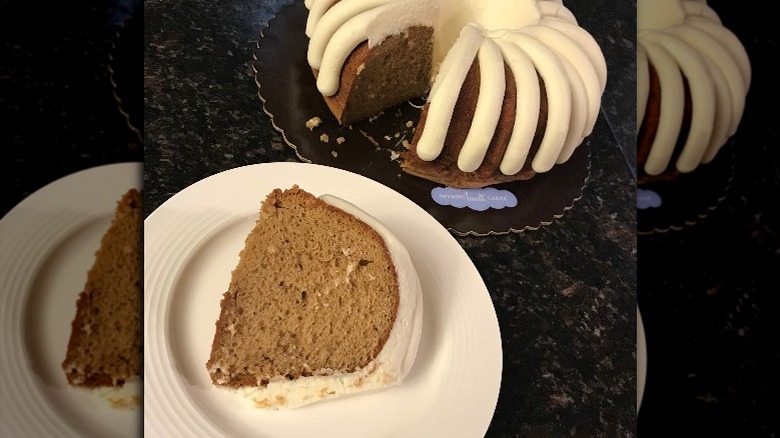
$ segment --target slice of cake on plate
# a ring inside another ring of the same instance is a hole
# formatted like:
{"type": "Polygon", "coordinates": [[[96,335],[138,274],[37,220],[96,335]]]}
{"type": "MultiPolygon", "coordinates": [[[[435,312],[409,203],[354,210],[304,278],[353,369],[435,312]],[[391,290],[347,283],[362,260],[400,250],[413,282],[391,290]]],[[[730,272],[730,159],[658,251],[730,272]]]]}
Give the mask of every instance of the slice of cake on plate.
{"type": "Polygon", "coordinates": [[[130,189],[117,204],[115,215],[109,228],[102,238],[83,290],[78,296],[76,315],[72,322],[66,356],[61,365],[69,384],[74,386],[92,389],[106,389],[105,394],[110,403],[116,407],[136,406],[140,401],[140,384],[139,379],[142,374],[141,307],[141,274],[142,198],[138,190],[130,189]]]}
{"type": "Polygon", "coordinates": [[[292,408],[343,395],[400,384],[411,368],[418,348],[422,321],[422,298],[419,280],[408,253],[399,240],[374,218],[342,199],[326,195],[318,198],[294,185],[288,190],[275,189],[262,204],[259,218],[247,238],[227,291],[223,296],[210,356],[206,366],[214,385],[237,389],[259,408],[292,408]]]}

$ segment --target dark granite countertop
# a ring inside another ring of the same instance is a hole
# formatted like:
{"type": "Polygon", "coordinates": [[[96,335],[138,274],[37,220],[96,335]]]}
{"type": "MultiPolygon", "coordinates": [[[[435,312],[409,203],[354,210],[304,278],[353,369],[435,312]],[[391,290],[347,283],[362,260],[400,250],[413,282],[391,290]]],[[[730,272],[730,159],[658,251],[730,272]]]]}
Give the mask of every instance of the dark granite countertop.
{"type": "MultiPolygon", "coordinates": [[[[185,187],[220,171],[260,162],[299,161],[261,110],[251,69],[252,53],[262,28],[287,1],[241,0],[217,3],[195,0],[145,3],[146,63],[144,67],[145,143],[142,147],[117,108],[108,71],[110,44],[127,1],[80,3],[53,1],[44,10],[27,1],[4,2],[0,20],[2,55],[0,59],[0,144],[11,149],[11,159],[2,161],[2,207],[0,215],[49,182],[79,170],[107,163],[145,160],[145,206],[147,215],[185,187]],[[44,43],[37,39],[41,25],[57,36],[44,43]],[[60,20],[78,9],[77,20],[60,20]]],[[[487,437],[554,436],[611,437],[635,436],[635,319],[636,253],[634,195],[633,162],[634,2],[605,1],[568,4],[583,26],[592,32],[603,48],[611,72],[599,121],[590,140],[592,147],[590,178],[581,199],[560,219],[536,231],[488,237],[456,237],[483,277],[495,306],[501,331],[504,358],[501,391],[487,437]]]]}
{"type": "Polygon", "coordinates": [[[757,16],[742,4],[725,0],[709,0],[709,4],[718,12],[725,26],[733,31],[744,44],[752,63],[752,80],[741,125],[733,140],[735,163],[733,179],[722,202],[701,221],[680,231],[638,237],[638,301],[646,331],[648,351],[647,385],[638,420],[638,431],[641,436],[691,436],[722,437],[780,437],[779,411],[780,371],[780,307],[777,274],[780,263],[780,157],[777,126],[780,69],[776,20],[770,16],[757,16]]]}
{"type": "MultiPolygon", "coordinates": [[[[45,6],[23,1],[4,1],[0,7],[0,144],[7,155],[0,161],[2,182],[0,216],[4,215],[27,196],[51,182],[80,170],[111,163],[143,161],[143,150],[140,139],[130,128],[114,95],[110,69],[113,47],[119,27],[127,20],[138,0],[81,2],[77,5],[67,1],[48,1],[45,6]],[[39,29],[44,29],[56,38],[43,38],[39,29]]],[[[136,95],[141,93],[139,80],[136,95]]],[[[138,56],[136,63],[142,62],[142,57],[138,56]]]]}
{"type": "MultiPolygon", "coordinates": [[[[634,179],[621,148],[631,150],[634,118],[633,111],[634,3],[619,2],[603,9],[612,15],[602,23],[596,10],[584,4],[571,5],[584,26],[587,22],[604,50],[612,73],[602,115],[592,137],[591,177],[582,197],[564,217],[538,230],[500,236],[457,238],[480,272],[488,288],[498,316],[503,342],[504,368],[498,404],[487,436],[635,436],[635,267],[636,257],[634,179]]],[[[145,182],[147,215],[185,187],[213,174],[239,166],[263,162],[299,161],[263,112],[251,71],[252,53],[262,28],[287,1],[238,0],[218,3],[194,0],[146,3],[145,128],[145,182]]]]}

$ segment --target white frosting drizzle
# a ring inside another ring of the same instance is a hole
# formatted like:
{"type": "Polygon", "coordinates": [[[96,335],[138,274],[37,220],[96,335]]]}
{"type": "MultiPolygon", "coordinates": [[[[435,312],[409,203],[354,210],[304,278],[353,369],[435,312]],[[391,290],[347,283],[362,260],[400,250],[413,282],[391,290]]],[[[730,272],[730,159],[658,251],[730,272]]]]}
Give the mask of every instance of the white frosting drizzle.
{"type": "MultiPolygon", "coordinates": [[[[373,15],[369,15],[362,19],[357,18],[364,12],[385,4],[393,0],[342,0],[325,11],[323,15],[316,19],[316,25],[313,29],[307,52],[307,60],[312,68],[320,70],[326,48],[330,43],[337,31],[342,30],[342,34],[354,33],[359,34],[365,34],[368,22],[373,15]]],[[[347,52],[336,54],[344,60],[355,46],[350,47],[339,47],[339,52],[347,52]]],[[[317,9],[318,4],[327,2],[329,0],[316,0],[312,9],[317,9]]],[[[333,48],[330,52],[336,52],[333,48]]]]}
{"type": "Polygon", "coordinates": [[[538,3],[543,16],[559,18],[574,25],[578,25],[576,18],[570,10],[564,6],[562,2],[539,0],[538,3]]]}
{"type": "Polygon", "coordinates": [[[428,100],[430,104],[424,129],[417,146],[417,153],[420,159],[430,161],[438,157],[442,150],[459,92],[476,54],[484,39],[480,30],[474,25],[467,25],[462,29],[458,39],[452,47],[442,64],[431,91],[428,100]]]}
{"type": "Polygon", "coordinates": [[[602,94],[606,86],[607,74],[607,70],[606,61],[597,42],[587,31],[579,27],[566,22],[554,20],[548,20],[543,18],[540,22],[540,24],[559,30],[568,36],[579,45],[588,56],[591,65],[595,67],[599,78],[600,90],[602,94]]]}
{"type": "Polygon", "coordinates": [[[660,89],[661,94],[658,126],[644,169],[650,175],[660,174],[666,167],[671,159],[672,153],[682,124],[684,104],[684,87],[680,71],[674,59],[661,45],[648,41],[641,41],[648,57],[649,63],[655,67],[659,81],[663,85],[660,89]]]}
{"type": "Polygon", "coordinates": [[[586,52],[574,41],[563,32],[552,27],[536,25],[525,28],[521,31],[534,37],[552,49],[563,59],[568,60],[573,68],[572,73],[577,75],[581,78],[587,97],[587,119],[584,124],[587,129],[581,137],[589,136],[599,114],[601,93],[602,92],[598,74],[595,67],[589,60],[586,52]]]}
{"type": "Polygon", "coordinates": [[[729,52],[740,71],[742,78],[745,90],[749,89],[751,81],[751,65],[747,54],[743,46],[736,36],[727,29],[721,26],[711,23],[699,20],[690,20],[685,24],[693,27],[698,28],[706,32],[718,40],[729,52]]]}
{"type": "Polygon", "coordinates": [[[725,47],[714,38],[700,29],[686,26],[675,26],[665,30],[685,42],[704,55],[707,60],[715,64],[714,71],[725,76],[725,85],[730,95],[731,109],[731,116],[728,122],[728,134],[733,135],[737,129],[744,107],[746,91],[739,68],[725,47]]]}
{"type": "MultiPolygon", "coordinates": [[[[711,75],[714,83],[716,104],[714,108],[714,116],[713,129],[710,140],[701,159],[701,163],[707,163],[715,156],[721,145],[725,143],[729,136],[730,123],[733,119],[732,114],[732,100],[728,83],[725,77],[722,73],[709,58],[704,58],[711,75]]],[[[738,123],[738,119],[735,124],[735,130],[738,123]]]]}
{"type": "Polygon", "coordinates": [[[704,2],[688,1],[683,1],[682,5],[686,15],[704,18],[717,24],[722,24],[720,19],[716,12],[711,8],[704,2]]]}
{"type": "Polygon", "coordinates": [[[311,2],[310,10],[307,19],[305,34],[310,38],[312,37],[317,26],[320,20],[327,10],[331,8],[338,0],[307,0],[307,2],[311,2]]]}
{"type": "Polygon", "coordinates": [[[563,66],[569,81],[571,88],[571,111],[569,129],[563,146],[556,162],[560,164],[568,160],[573,153],[575,149],[589,132],[585,133],[588,114],[588,106],[586,88],[581,77],[577,73],[575,67],[564,57],[559,57],[560,61],[563,66]]]}
{"type": "MultiPolygon", "coordinates": [[[[558,0],[497,0],[488,6],[479,2],[463,0],[433,0],[411,3],[407,0],[344,0],[328,8],[319,4],[329,4],[334,0],[311,0],[311,11],[307,25],[307,35],[311,34],[308,56],[310,65],[319,71],[317,86],[323,95],[333,95],[338,89],[338,78],[344,61],[358,43],[365,41],[369,29],[375,29],[380,15],[392,6],[403,5],[393,13],[408,12],[412,3],[421,5],[412,15],[427,16],[417,24],[429,23],[434,28],[437,48],[444,40],[446,55],[438,68],[428,100],[429,106],[424,129],[416,147],[419,158],[425,161],[435,160],[441,153],[460,89],[475,56],[480,67],[480,93],[472,123],[458,157],[458,168],[466,173],[476,170],[483,161],[499,120],[504,90],[491,85],[504,81],[504,62],[513,74],[520,98],[509,144],[500,165],[501,173],[512,175],[520,171],[527,159],[538,121],[540,98],[537,75],[544,79],[547,96],[548,118],[541,144],[530,166],[537,172],[547,172],[554,164],[565,162],[585,137],[591,133],[599,114],[600,100],[606,85],[606,62],[598,45],[591,35],[577,25],[576,17],[558,0]],[[433,4],[439,4],[440,12],[434,20],[422,12],[434,8],[433,4]],[[455,32],[459,35],[449,46],[455,32]]],[[[395,22],[399,27],[410,25],[409,16],[395,22]]]]}
{"type": "Polygon", "coordinates": [[[423,300],[421,286],[416,270],[409,254],[402,242],[376,218],[349,202],[332,195],[323,195],[319,198],[329,204],[347,212],[370,226],[382,237],[389,251],[397,272],[399,289],[399,304],[395,323],[383,348],[374,360],[365,367],[352,373],[335,373],[327,375],[316,375],[300,377],[294,380],[282,379],[272,380],[266,387],[245,387],[236,391],[242,395],[254,401],[257,407],[276,409],[291,409],[322,400],[349,394],[384,388],[401,383],[413,366],[416,357],[422,330],[423,300]]]}
{"type": "MultiPolygon", "coordinates": [[[[411,26],[433,26],[437,17],[438,9],[424,1],[414,0],[341,0],[330,8],[312,25],[313,29],[307,52],[307,60],[312,68],[318,70],[317,87],[324,96],[332,96],[338,91],[340,74],[347,57],[361,42],[368,41],[368,47],[372,48],[389,36],[398,34],[411,26]]],[[[327,0],[316,0],[312,8],[317,8],[318,2],[327,0]]]]}
{"type": "Polygon", "coordinates": [[[505,75],[503,58],[499,46],[489,38],[484,38],[478,53],[478,60],[480,68],[480,82],[479,95],[472,123],[457,160],[459,169],[465,172],[475,171],[481,164],[488,149],[500,117],[505,91],[505,75]]]}
{"type": "Polygon", "coordinates": [[[698,52],[680,40],[663,33],[657,32],[647,36],[651,41],[658,42],[673,56],[683,73],[687,77],[691,97],[692,105],[690,126],[686,140],[676,164],[677,168],[682,172],[688,172],[694,169],[701,161],[712,134],[716,103],[714,85],[707,64],[698,52]]]}
{"type": "MultiPolygon", "coordinates": [[[[520,171],[525,163],[533,140],[538,123],[541,97],[538,81],[520,80],[516,79],[517,95],[523,97],[516,99],[516,113],[512,133],[505,153],[500,165],[501,172],[506,175],[513,175],[520,171]]],[[[536,72],[531,60],[519,47],[506,41],[498,40],[498,44],[501,49],[505,61],[509,66],[514,78],[534,77],[536,72]]]]}
{"type": "Polygon", "coordinates": [[[544,82],[547,99],[547,121],[544,135],[538,150],[530,166],[537,172],[547,172],[556,163],[566,140],[568,134],[572,113],[572,99],[571,86],[560,58],[549,48],[533,38],[518,32],[505,35],[507,39],[515,44],[528,55],[544,82]]]}
{"type": "Polygon", "coordinates": [[[736,36],[721,25],[719,17],[705,2],[674,0],[639,0],[638,7],[639,45],[647,53],[647,62],[638,58],[638,82],[637,95],[638,115],[644,116],[650,86],[645,78],[650,63],[658,73],[661,91],[661,106],[658,129],[644,168],[646,174],[655,175],[666,170],[679,134],[684,102],[682,97],[674,94],[681,92],[680,70],[686,78],[692,95],[691,126],[679,157],[674,165],[680,172],[688,172],[713,159],[728,137],[735,133],[744,110],[745,98],[750,82],[751,68],[746,52],[736,36]]]}

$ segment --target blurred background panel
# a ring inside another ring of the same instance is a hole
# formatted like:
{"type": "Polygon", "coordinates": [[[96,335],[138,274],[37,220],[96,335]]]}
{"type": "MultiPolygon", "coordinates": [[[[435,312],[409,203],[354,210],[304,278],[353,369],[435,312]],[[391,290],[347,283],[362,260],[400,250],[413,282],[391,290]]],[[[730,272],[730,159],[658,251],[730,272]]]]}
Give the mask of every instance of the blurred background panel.
{"type": "MultiPolygon", "coordinates": [[[[127,35],[125,27],[131,17],[142,24],[141,0],[92,0],[81,2],[53,0],[41,2],[11,0],[0,3],[0,131],[2,194],[1,217],[27,196],[49,183],[77,171],[105,164],[143,160],[141,137],[130,124],[127,109],[134,105],[140,108],[142,96],[142,40],[140,31],[138,37],[119,39],[127,35]],[[121,105],[117,98],[117,85],[122,85],[121,92],[126,95],[121,105]],[[135,77],[135,81],[123,79],[126,74],[135,77]],[[126,72],[134,67],[136,72],[126,72]]],[[[133,121],[141,119],[137,109],[132,116],[133,121]]]]}
{"type": "Polygon", "coordinates": [[[746,107],[739,129],[733,138],[734,173],[724,199],[706,217],[679,231],[640,236],[638,240],[638,298],[647,337],[648,375],[638,423],[638,436],[772,437],[780,435],[778,392],[780,388],[780,345],[776,335],[780,330],[780,282],[777,277],[780,260],[780,153],[777,127],[780,69],[778,65],[778,36],[776,19],[743,2],[708,0],[709,6],[717,12],[724,26],[732,31],[744,45],[752,64],[752,82],[746,98],[746,107]]]}

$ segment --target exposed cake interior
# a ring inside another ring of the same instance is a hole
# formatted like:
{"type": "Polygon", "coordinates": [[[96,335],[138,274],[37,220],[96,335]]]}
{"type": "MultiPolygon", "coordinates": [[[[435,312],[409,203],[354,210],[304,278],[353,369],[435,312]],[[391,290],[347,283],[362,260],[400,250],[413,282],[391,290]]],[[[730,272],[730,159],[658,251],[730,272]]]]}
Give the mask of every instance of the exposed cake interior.
{"type": "Polygon", "coordinates": [[[259,218],[247,238],[227,291],[223,297],[210,357],[206,366],[215,385],[239,389],[260,408],[290,408],[341,395],[399,384],[411,367],[419,343],[422,304],[419,281],[406,249],[380,223],[345,201],[330,197],[319,199],[295,186],[288,190],[274,190],[262,204],[259,218]]]}
{"type": "Polygon", "coordinates": [[[88,272],[84,290],[80,293],[76,304],[77,310],[73,321],[65,359],[61,364],[70,385],[89,388],[121,387],[132,382],[135,391],[122,391],[119,397],[103,392],[114,405],[138,404],[140,395],[138,383],[142,371],[141,318],[141,270],[140,266],[142,230],[142,196],[136,189],[130,189],[118,202],[115,215],[109,228],[103,236],[92,267],[88,272]]]}

